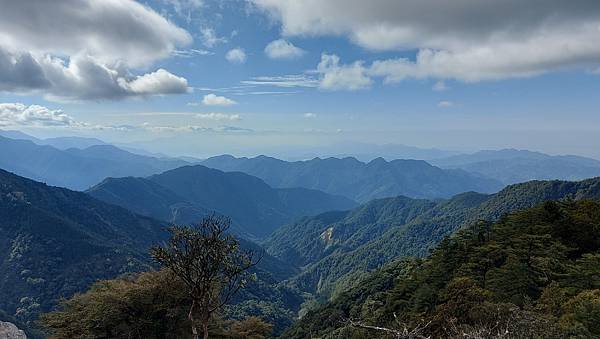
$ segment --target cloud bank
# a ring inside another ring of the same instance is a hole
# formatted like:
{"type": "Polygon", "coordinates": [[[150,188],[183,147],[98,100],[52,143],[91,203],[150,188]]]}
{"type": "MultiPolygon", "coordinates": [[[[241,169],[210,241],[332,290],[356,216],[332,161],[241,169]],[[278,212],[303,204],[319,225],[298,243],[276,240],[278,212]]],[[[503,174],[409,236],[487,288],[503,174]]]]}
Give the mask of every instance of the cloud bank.
{"type": "Polygon", "coordinates": [[[184,30],[171,23],[150,8],[131,0],[114,0],[94,1],[66,0],[46,1],[42,0],[20,1],[0,0],[0,91],[27,92],[42,91],[50,99],[65,100],[118,99],[131,96],[183,93],[187,91],[187,81],[162,69],[141,75],[135,75],[133,69],[145,68],[175,52],[177,47],[188,45],[192,40],[191,36],[184,30]]]}
{"type": "Polygon", "coordinates": [[[59,110],[52,110],[42,106],[36,105],[25,105],[21,103],[0,103],[0,126],[18,126],[41,127],[57,127],[76,126],[80,125],[73,118],[59,110]]]}
{"type": "Polygon", "coordinates": [[[219,121],[227,120],[230,121],[237,121],[241,120],[241,116],[238,114],[213,113],[212,113],[198,113],[200,114],[196,114],[196,117],[200,119],[219,121]]]}
{"type": "Polygon", "coordinates": [[[499,1],[491,0],[472,1],[468,0],[409,0],[405,1],[387,0],[251,0],[252,3],[280,22],[283,36],[317,36],[328,35],[345,36],[358,45],[368,50],[379,51],[401,50],[416,51],[416,59],[400,58],[381,60],[373,63],[369,72],[389,82],[396,82],[408,78],[456,79],[462,81],[471,82],[533,76],[547,72],[571,68],[596,69],[600,64],[600,2],[593,0],[532,0],[528,1],[514,0],[499,1]]]}

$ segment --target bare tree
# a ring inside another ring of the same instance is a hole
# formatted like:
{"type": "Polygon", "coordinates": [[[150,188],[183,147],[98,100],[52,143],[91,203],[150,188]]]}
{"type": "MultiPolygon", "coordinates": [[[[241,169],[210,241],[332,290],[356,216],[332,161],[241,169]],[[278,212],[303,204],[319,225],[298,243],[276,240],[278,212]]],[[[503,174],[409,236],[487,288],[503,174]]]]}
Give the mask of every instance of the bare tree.
{"type": "Polygon", "coordinates": [[[397,339],[429,339],[430,337],[423,335],[424,330],[432,323],[430,322],[424,322],[419,324],[412,328],[410,328],[399,320],[395,313],[393,314],[398,328],[388,328],[380,326],[368,325],[362,322],[349,319],[347,321],[350,325],[354,327],[377,331],[384,332],[392,336],[397,339]]]}
{"type": "Polygon", "coordinates": [[[521,310],[518,306],[510,304],[498,304],[496,307],[489,310],[491,317],[485,321],[478,321],[472,324],[460,324],[456,318],[447,318],[443,320],[445,324],[444,329],[445,335],[449,338],[480,339],[512,339],[541,337],[546,338],[556,338],[561,337],[559,330],[549,317],[525,310],[521,310]]]}
{"type": "Polygon", "coordinates": [[[164,246],[156,246],[151,249],[151,254],[155,261],[169,269],[187,285],[192,303],[188,315],[192,325],[193,338],[198,339],[199,335],[194,314],[199,315],[204,339],[208,338],[208,326],[213,314],[222,308],[253,276],[247,271],[261,260],[251,251],[245,251],[240,249],[238,241],[231,235],[227,233],[231,223],[228,218],[213,215],[203,219],[197,226],[175,226],[168,228],[172,236],[164,246]]]}

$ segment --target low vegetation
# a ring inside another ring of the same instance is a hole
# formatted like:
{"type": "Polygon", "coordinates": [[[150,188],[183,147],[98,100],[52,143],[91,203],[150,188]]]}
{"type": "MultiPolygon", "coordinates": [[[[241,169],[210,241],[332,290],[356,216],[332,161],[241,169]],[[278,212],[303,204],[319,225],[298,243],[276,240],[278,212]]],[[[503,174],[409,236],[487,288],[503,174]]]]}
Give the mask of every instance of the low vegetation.
{"type": "Polygon", "coordinates": [[[251,317],[242,321],[225,321],[216,316],[240,289],[244,287],[252,275],[247,271],[257,263],[252,253],[240,249],[238,241],[226,233],[229,227],[229,220],[210,215],[194,227],[176,226],[170,228],[171,236],[166,245],[152,247],[151,256],[164,267],[161,271],[144,273],[124,278],[98,282],[89,291],[62,302],[60,310],[43,315],[41,321],[54,338],[199,338],[198,327],[202,328],[203,337],[241,338],[263,338],[271,333],[272,326],[255,317],[251,317]]]}

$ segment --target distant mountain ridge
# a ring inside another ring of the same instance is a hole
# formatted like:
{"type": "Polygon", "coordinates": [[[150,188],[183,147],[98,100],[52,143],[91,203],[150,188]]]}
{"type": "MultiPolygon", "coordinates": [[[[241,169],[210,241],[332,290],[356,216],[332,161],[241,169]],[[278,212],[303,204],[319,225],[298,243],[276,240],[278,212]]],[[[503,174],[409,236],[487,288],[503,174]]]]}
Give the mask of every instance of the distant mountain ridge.
{"type": "Polygon", "coordinates": [[[103,201],[122,206],[141,214],[176,223],[188,223],[195,222],[212,211],[228,216],[233,220],[240,234],[254,238],[264,237],[280,226],[302,216],[313,215],[331,210],[346,210],[358,205],[349,199],[324,193],[319,191],[301,188],[285,189],[274,189],[260,179],[244,173],[236,172],[227,173],[199,165],[182,167],[146,178],[108,178],[86,192],[103,201]]]}
{"type": "Polygon", "coordinates": [[[461,169],[473,173],[477,173],[500,181],[505,184],[511,184],[533,180],[580,180],[593,177],[600,176],[600,160],[570,155],[560,155],[552,156],[544,153],[512,149],[505,149],[496,151],[480,151],[473,154],[457,155],[431,161],[435,165],[445,168],[461,169]]]}
{"type": "Polygon", "coordinates": [[[289,162],[265,156],[260,156],[253,158],[237,158],[227,155],[207,159],[200,164],[225,171],[240,171],[260,178],[273,187],[302,187],[320,190],[332,194],[341,195],[363,203],[372,199],[403,195],[416,198],[444,198],[466,191],[476,191],[488,193],[501,189],[502,185],[494,180],[460,170],[444,170],[420,160],[399,160],[387,161],[382,158],[378,158],[366,163],[350,157],[340,159],[336,158],[316,159],[305,161],[289,162]]]}
{"type": "Polygon", "coordinates": [[[0,167],[20,175],[52,185],[64,187],[76,190],[84,190],[98,183],[107,177],[146,176],[182,166],[187,165],[186,161],[175,159],[164,159],[138,155],[127,152],[111,145],[96,145],[83,149],[71,148],[63,150],[47,145],[39,145],[29,140],[4,138],[0,136],[0,167]]]}
{"type": "Polygon", "coordinates": [[[58,149],[63,150],[71,148],[77,148],[82,149],[98,145],[107,145],[108,143],[96,138],[69,136],[56,137],[43,139],[41,138],[37,138],[22,132],[14,130],[4,130],[0,129],[0,136],[7,138],[18,140],[28,140],[33,142],[38,145],[42,145],[51,146],[58,149]]]}
{"type": "Polygon", "coordinates": [[[406,159],[427,160],[443,158],[459,154],[460,152],[437,149],[438,148],[424,148],[400,144],[389,143],[387,144],[375,144],[360,142],[341,142],[335,144],[293,151],[287,156],[282,157],[287,160],[305,160],[317,157],[334,157],[338,158],[353,157],[365,162],[381,157],[389,161],[396,159],[406,159]]]}

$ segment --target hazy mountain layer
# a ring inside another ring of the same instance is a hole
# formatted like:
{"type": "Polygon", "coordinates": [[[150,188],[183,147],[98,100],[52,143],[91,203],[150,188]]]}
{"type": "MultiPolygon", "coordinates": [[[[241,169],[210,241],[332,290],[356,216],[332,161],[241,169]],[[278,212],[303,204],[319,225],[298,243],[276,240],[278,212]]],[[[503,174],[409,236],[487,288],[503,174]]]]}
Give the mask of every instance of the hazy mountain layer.
{"type": "Polygon", "coordinates": [[[444,170],[419,160],[397,160],[389,161],[379,158],[367,163],[360,162],[354,158],[332,158],[290,162],[264,156],[253,158],[235,158],[231,156],[220,156],[207,159],[201,164],[225,171],[239,171],[259,177],[274,187],[302,187],[320,190],[332,194],[345,196],[359,202],[364,202],[374,199],[401,195],[417,198],[443,198],[467,191],[474,191],[488,193],[498,191],[502,186],[500,182],[460,170],[444,170]]]}
{"type": "Polygon", "coordinates": [[[498,151],[482,151],[468,155],[459,155],[432,161],[435,165],[446,168],[462,169],[473,173],[477,173],[500,181],[505,184],[510,184],[534,180],[578,180],[600,176],[600,161],[589,158],[569,155],[561,156],[552,156],[542,153],[523,150],[506,149],[498,151]]]}
{"type": "Polygon", "coordinates": [[[84,190],[98,183],[107,177],[146,176],[189,164],[181,160],[156,158],[133,154],[109,145],[98,145],[83,149],[74,149],[60,150],[51,146],[42,146],[27,140],[18,140],[0,137],[0,167],[20,175],[52,185],[64,187],[76,190],[84,190]]]}

